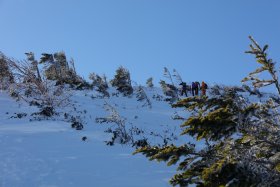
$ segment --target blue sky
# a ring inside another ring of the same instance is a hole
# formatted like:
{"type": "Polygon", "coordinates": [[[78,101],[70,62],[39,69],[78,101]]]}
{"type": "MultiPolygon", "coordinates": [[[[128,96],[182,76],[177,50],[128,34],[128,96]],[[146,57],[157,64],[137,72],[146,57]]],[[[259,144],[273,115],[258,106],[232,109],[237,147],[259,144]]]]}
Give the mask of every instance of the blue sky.
{"type": "Polygon", "coordinates": [[[280,53],[280,1],[276,0],[176,0],[62,0],[0,0],[0,50],[8,56],[18,59],[25,59],[25,52],[33,51],[38,59],[43,52],[51,53],[64,50],[68,58],[73,57],[78,71],[82,76],[87,77],[90,72],[101,74],[105,73],[111,79],[117,68],[121,65],[127,68],[131,73],[132,79],[140,84],[144,84],[147,78],[153,76],[156,83],[163,78],[163,67],[177,70],[185,81],[204,80],[210,83],[219,83],[235,85],[240,84],[240,80],[257,67],[253,57],[244,53],[249,44],[248,35],[252,35],[261,44],[270,44],[270,55],[275,61],[279,61],[280,53]]]}

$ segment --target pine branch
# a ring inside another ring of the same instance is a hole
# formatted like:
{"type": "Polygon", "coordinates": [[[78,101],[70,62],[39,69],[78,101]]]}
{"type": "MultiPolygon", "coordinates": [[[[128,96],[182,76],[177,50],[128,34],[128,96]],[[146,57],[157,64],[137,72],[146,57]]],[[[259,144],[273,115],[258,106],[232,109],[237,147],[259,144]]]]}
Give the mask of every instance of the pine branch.
{"type": "Polygon", "coordinates": [[[248,46],[252,49],[251,50],[244,52],[247,53],[255,55],[256,58],[258,63],[262,65],[261,67],[250,73],[248,77],[246,77],[241,81],[243,82],[250,81],[248,80],[252,81],[254,87],[258,88],[271,85],[272,84],[274,84],[278,92],[279,95],[280,93],[280,87],[278,78],[277,73],[275,69],[275,63],[274,63],[271,58],[270,60],[267,56],[266,50],[268,49],[268,45],[265,45],[262,49],[261,47],[254,39],[252,36],[248,36],[251,41],[253,43],[248,46]],[[268,71],[272,78],[272,80],[267,80],[261,81],[257,79],[258,78],[251,76],[262,72],[264,71],[268,71]]]}

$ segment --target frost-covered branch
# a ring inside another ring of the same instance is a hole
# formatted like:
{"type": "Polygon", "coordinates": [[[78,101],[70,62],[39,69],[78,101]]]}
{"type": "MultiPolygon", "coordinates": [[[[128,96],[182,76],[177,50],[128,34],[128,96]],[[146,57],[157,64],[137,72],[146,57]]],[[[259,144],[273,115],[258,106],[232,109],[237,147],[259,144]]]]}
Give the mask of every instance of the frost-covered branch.
{"type": "Polygon", "coordinates": [[[252,81],[253,86],[256,88],[260,88],[266,86],[268,86],[274,84],[277,90],[279,95],[280,95],[280,87],[277,72],[275,66],[276,63],[271,59],[269,58],[267,53],[268,45],[266,45],[262,48],[253,38],[252,36],[249,36],[250,41],[251,39],[252,44],[250,44],[250,50],[245,53],[253,54],[255,57],[257,61],[261,66],[261,67],[252,72],[246,77],[241,82],[252,81]],[[271,79],[265,80],[261,80],[257,78],[257,75],[262,72],[263,72],[266,71],[271,75],[271,79]]]}

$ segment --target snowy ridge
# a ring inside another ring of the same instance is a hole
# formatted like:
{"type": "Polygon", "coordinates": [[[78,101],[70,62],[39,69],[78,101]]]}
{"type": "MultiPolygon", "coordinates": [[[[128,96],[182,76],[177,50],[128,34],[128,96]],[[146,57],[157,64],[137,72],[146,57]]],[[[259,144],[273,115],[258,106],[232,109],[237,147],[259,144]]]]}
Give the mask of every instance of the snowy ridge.
{"type": "MultiPolygon", "coordinates": [[[[0,93],[0,144],[2,149],[0,155],[0,186],[27,187],[39,186],[43,187],[82,186],[169,186],[168,180],[176,171],[175,167],[166,167],[164,163],[157,163],[148,161],[143,155],[131,155],[135,149],[130,146],[116,144],[113,146],[108,146],[103,142],[111,138],[111,134],[103,132],[114,124],[99,124],[94,120],[99,117],[108,116],[108,112],[103,108],[106,103],[115,108],[124,119],[127,127],[135,126],[146,132],[141,134],[137,138],[147,138],[149,142],[154,145],[163,143],[163,138],[169,137],[173,137],[172,141],[182,142],[179,137],[171,136],[171,134],[178,134],[182,121],[171,119],[176,114],[185,117],[186,112],[181,109],[172,109],[167,102],[153,99],[153,95],[161,94],[159,89],[153,89],[145,88],[148,96],[152,102],[152,108],[142,106],[142,102],[137,100],[134,95],[130,98],[121,96],[113,96],[109,98],[98,98],[98,93],[94,91],[76,91],[71,99],[74,104],[57,110],[62,115],[46,120],[36,121],[31,114],[39,110],[35,107],[31,107],[22,101],[17,102],[11,98],[5,93],[0,93]],[[84,129],[80,131],[73,129],[68,121],[63,118],[63,113],[79,117],[84,123],[84,129]],[[27,115],[20,118],[12,118],[23,112],[27,115]],[[87,137],[86,141],[82,141],[82,137],[87,137]],[[158,132],[162,137],[155,136],[158,132]]],[[[112,89],[111,94],[116,91],[112,89]]]]}

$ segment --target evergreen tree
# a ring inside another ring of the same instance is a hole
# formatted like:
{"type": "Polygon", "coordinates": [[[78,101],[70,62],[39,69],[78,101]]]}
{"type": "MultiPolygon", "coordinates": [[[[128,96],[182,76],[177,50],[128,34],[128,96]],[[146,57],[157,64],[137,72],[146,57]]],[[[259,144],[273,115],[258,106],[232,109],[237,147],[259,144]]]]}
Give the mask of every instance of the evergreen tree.
{"type": "Polygon", "coordinates": [[[11,73],[10,69],[7,58],[6,59],[5,55],[0,52],[0,91],[1,89],[6,90],[9,86],[14,80],[14,78],[12,72],[11,73]]]}
{"type": "Polygon", "coordinates": [[[39,63],[44,65],[44,72],[47,79],[55,81],[57,85],[65,84],[69,84],[72,87],[76,87],[76,89],[81,89],[90,87],[88,83],[82,78],[78,75],[76,73],[75,67],[73,58],[71,59],[69,63],[68,63],[66,56],[64,52],[56,52],[58,53],[51,54],[43,53],[41,59],[39,63]],[[70,63],[71,67],[69,64],[70,63]]]}
{"type": "Polygon", "coordinates": [[[153,78],[151,77],[147,79],[146,83],[147,87],[152,88],[154,87],[153,80],[153,78]]]}
{"type": "MultiPolygon", "coordinates": [[[[257,102],[259,95],[253,95],[244,87],[229,87],[215,86],[210,89],[209,96],[195,97],[186,98],[173,105],[173,107],[183,107],[191,112],[191,116],[182,125],[183,130],[182,135],[186,135],[194,137],[204,147],[197,149],[195,144],[187,143],[181,146],[169,145],[160,147],[156,146],[147,146],[139,149],[134,153],[141,153],[147,156],[151,160],[165,161],[170,165],[178,164],[178,172],[170,181],[172,185],[187,186],[191,184],[196,184],[196,186],[268,186],[280,186],[280,122],[278,109],[280,105],[280,95],[270,95],[260,100],[263,102],[257,102]]],[[[257,88],[273,84],[279,92],[278,80],[274,64],[271,60],[267,58],[265,51],[267,47],[262,48],[250,37],[252,41],[251,49],[250,53],[254,54],[262,67],[249,75],[244,81],[253,80],[253,85],[257,88]],[[268,71],[272,76],[271,80],[260,80],[255,75],[263,71],[268,71]]]]}
{"type": "MultiPolygon", "coordinates": [[[[31,105],[35,105],[40,108],[40,112],[33,115],[41,114],[49,117],[55,113],[56,107],[64,106],[68,104],[69,98],[71,94],[67,88],[63,87],[63,85],[57,86],[54,81],[49,80],[44,73],[44,69],[39,68],[39,63],[35,60],[34,53],[30,52],[31,53],[25,53],[27,56],[27,60],[17,61],[12,59],[6,58],[9,63],[9,65],[13,71],[15,78],[13,85],[12,94],[16,96],[19,99],[21,99],[27,102],[31,105]]],[[[45,55],[45,57],[51,58],[51,55],[45,55]]],[[[49,60],[46,58],[42,60],[49,60]]]]}
{"type": "Polygon", "coordinates": [[[38,62],[35,60],[35,56],[33,52],[28,52],[30,53],[25,53],[27,56],[27,60],[32,66],[32,71],[33,69],[35,76],[37,73],[37,79],[42,82],[41,74],[38,66],[38,62]]]}
{"type": "Polygon", "coordinates": [[[70,77],[67,77],[68,72],[69,70],[69,66],[67,61],[66,56],[64,52],[56,52],[58,53],[54,53],[54,56],[53,54],[56,63],[54,64],[56,64],[56,68],[58,72],[58,79],[64,80],[70,77]]]}
{"type": "Polygon", "coordinates": [[[177,89],[176,87],[170,84],[169,84],[162,80],[160,80],[160,85],[164,94],[165,95],[171,97],[166,99],[168,100],[166,101],[171,101],[171,103],[172,103],[178,100],[178,96],[177,89]]]}
{"type": "MultiPolygon", "coordinates": [[[[48,54],[44,53],[42,54],[43,56],[41,62],[48,66],[46,69],[45,73],[46,73],[48,79],[52,80],[56,80],[60,82],[67,82],[74,81],[73,79],[77,78],[68,76],[70,75],[69,71],[73,71],[74,70],[70,70],[69,65],[67,61],[66,56],[64,52],[57,52],[53,54],[48,54]]],[[[72,75],[74,74],[72,73],[71,73],[72,75]]]]}
{"type": "Polygon", "coordinates": [[[52,80],[57,80],[59,77],[59,72],[57,68],[56,61],[55,63],[54,58],[52,54],[44,53],[42,53],[42,57],[40,59],[39,64],[43,64],[44,66],[44,71],[45,69],[44,73],[47,79],[52,80]]]}
{"type": "Polygon", "coordinates": [[[103,84],[106,89],[109,88],[109,87],[106,75],[104,73],[102,77],[103,83],[103,84]]]}
{"type": "Polygon", "coordinates": [[[124,94],[124,96],[127,96],[132,94],[133,92],[133,87],[132,89],[130,74],[128,70],[121,66],[116,71],[116,75],[115,75],[113,80],[111,80],[111,82],[112,86],[116,87],[118,91],[124,94]]]}
{"type": "Polygon", "coordinates": [[[93,73],[92,72],[89,76],[89,79],[92,80],[92,86],[97,88],[97,91],[103,94],[103,96],[109,97],[110,95],[108,91],[106,90],[109,88],[108,85],[106,78],[106,77],[104,74],[102,77],[97,74],[93,73]]]}

